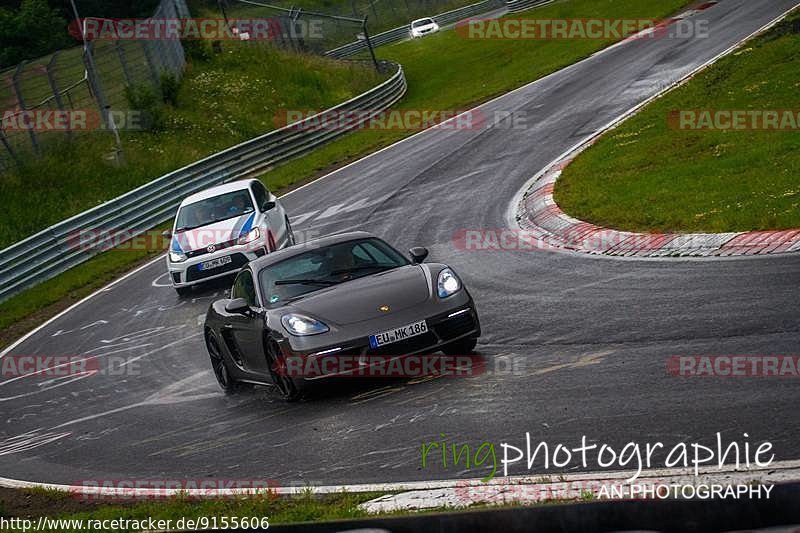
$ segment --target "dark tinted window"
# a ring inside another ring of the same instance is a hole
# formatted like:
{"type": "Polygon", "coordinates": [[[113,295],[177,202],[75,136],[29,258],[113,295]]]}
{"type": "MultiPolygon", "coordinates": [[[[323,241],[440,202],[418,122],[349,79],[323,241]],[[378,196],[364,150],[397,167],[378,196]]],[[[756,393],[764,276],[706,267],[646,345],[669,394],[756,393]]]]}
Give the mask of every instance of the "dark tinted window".
{"type": "Polygon", "coordinates": [[[257,182],[252,185],[252,190],[257,206],[260,210],[264,204],[268,199],[268,194],[266,188],[259,182],[257,182]]]}
{"type": "Polygon", "coordinates": [[[256,306],[256,297],[253,277],[249,270],[243,270],[237,277],[234,284],[231,295],[231,299],[239,298],[243,298],[252,306],[256,306]]]}
{"type": "Polygon", "coordinates": [[[275,264],[264,267],[258,274],[263,298],[265,305],[275,305],[290,299],[316,290],[387,270],[409,264],[408,260],[396,250],[381,240],[371,238],[344,242],[299,254],[275,264]]]}

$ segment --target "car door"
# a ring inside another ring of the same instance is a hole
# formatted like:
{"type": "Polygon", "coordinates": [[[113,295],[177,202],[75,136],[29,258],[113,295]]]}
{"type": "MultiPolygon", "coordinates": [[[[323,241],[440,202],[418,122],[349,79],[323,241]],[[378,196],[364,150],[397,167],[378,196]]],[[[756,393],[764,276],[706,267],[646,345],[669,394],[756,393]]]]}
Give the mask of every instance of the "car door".
{"type": "Polygon", "coordinates": [[[250,306],[251,310],[248,314],[231,314],[227,316],[223,328],[223,336],[231,354],[238,365],[247,371],[262,374],[267,368],[263,345],[264,315],[252,271],[248,268],[244,268],[237,276],[231,292],[231,299],[244,298],[250,306]]]}

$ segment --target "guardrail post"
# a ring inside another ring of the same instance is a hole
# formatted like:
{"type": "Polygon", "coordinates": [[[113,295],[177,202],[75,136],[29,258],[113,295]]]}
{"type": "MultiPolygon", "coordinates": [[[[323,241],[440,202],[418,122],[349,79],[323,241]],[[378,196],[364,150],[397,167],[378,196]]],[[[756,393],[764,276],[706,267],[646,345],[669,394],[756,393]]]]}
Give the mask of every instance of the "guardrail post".
{"type": "MultiPolygon", "coordinates": [[[[19,83],[19,77],[26,62],[27,61],[22,61],[17,67],[12,77],[12,89],[16,98],[18,107],[23,113],[27,111],[23,95],[19,83]]],[[[38,140],[33,127],[26,128],[28,132],[34,152],[38,157],[40,154],[38,140]]],[[[22,123],[22,120],[17,122],[22,123]]]]}

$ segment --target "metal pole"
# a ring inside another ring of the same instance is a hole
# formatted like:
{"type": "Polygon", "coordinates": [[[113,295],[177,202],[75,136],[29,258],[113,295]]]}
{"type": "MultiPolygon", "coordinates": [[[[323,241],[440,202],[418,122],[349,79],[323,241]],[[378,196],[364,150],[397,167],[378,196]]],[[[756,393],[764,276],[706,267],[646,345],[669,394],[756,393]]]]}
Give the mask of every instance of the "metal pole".
{"type": "Polygon", "coordinates": [[[133,87],[133,82],[127,64],[124,50],[119,39],[116,39],[114,42],[115,47],[122,69],[125,80],[128,87],[133,87]]]}
{"type": "MultiPolygon", "coordinates": [[[[56,61],[61,51],[57,50],[53,55],[46,68],[47,77],[53,94],[54,100],[59,111],[63,112],[64,108],[59,88],[53,72],[56,61]]],[[[72,131],[70,127],[70,120],[66,120],[66,131],[68,139],[72,140],[72,131]]]]}
{"type": "Polygon", "coordinates": [[[107,105],[102,90],[99,78],[98,78],[93,59],[93,43],[88,42],[83,53],[85,65],[87,70],[87,78],[97,104],[101,116],[101,120],[104,127],[108,127],[107,117],[105,112],[107,105]]]}
{"type": "Polygon", "coordinates": [[[371,58],[377,72],[380,72],[381,70],[375,55],[374,49],[371,42],[369,34],[367,28],[367,16],[365,15],[363,19],[362,26],[362,31],[364,35],[367,46],[370,52],[371,58]]]}
{"type": "Polygon", "coordinates": [[[149,42],[146,40],[142,40],[140,41],[152,80],[155,87],[158,87],[160,83],[159,73],[157,68],[154,62],[153,56],[149,47],[149,42]]]}

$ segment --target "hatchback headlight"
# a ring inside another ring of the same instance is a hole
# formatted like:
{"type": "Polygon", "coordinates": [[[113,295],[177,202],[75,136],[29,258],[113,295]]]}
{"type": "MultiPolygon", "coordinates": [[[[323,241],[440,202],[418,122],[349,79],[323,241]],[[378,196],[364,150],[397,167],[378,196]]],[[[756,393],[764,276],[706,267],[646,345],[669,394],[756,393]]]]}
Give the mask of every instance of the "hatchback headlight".
{"type": "Polygon", "coordinates": [[[438,285],[438,294],[440,298],[445,298],[455,293],[461,289],[461,283],[459,279],[450,268],[445,268],[439,273],[437,287],[438,285]]]}
{"type": "Polygon", "coordinates": [[[237,243],[240,244],[246,244],[251,242],[259,238],[260,238],[260,232],[259,228],[254,228],[246,234],[239,237],[237,243]]]}
{"type": "Polygon", "coordinates": [[[292,313],[283,316],[281,321],[285,329],[290,333],[297,336],[306,336],[324,333],[329,331],[329,327],[320,321],[302,314],[292,313]]]}
{"type": "Polygon", "coordinates": [[[187,259],[187,255],[181,252],[171,251],[169,253],[169,258],[170,262],[177,263],[185,261],[187,259]]]}

